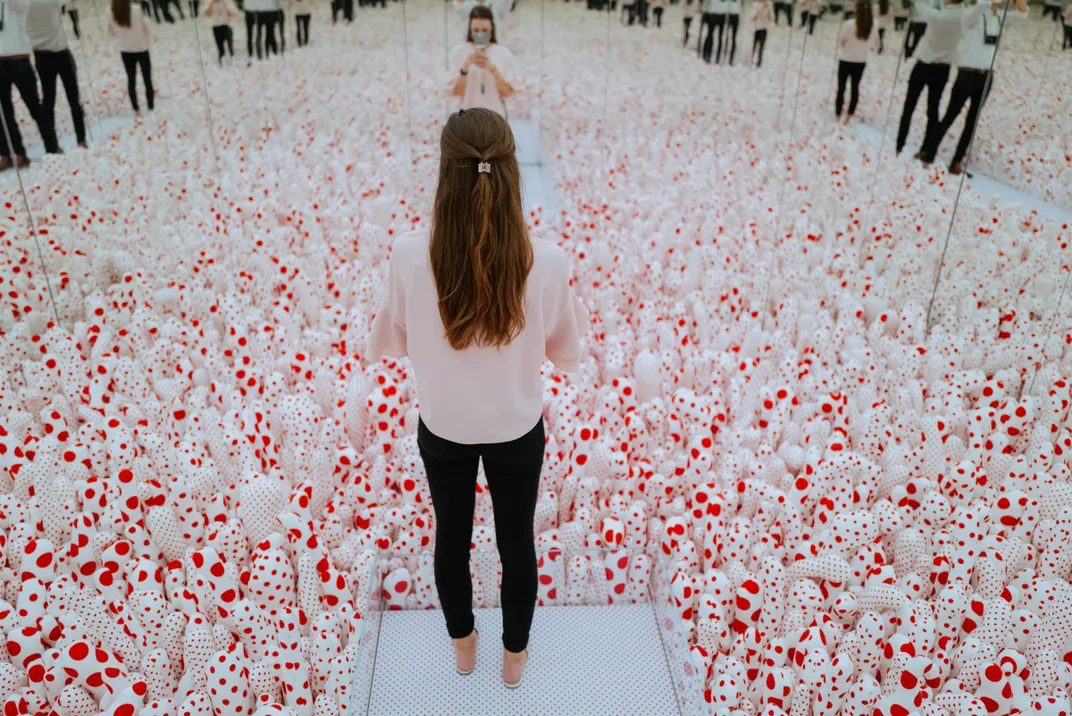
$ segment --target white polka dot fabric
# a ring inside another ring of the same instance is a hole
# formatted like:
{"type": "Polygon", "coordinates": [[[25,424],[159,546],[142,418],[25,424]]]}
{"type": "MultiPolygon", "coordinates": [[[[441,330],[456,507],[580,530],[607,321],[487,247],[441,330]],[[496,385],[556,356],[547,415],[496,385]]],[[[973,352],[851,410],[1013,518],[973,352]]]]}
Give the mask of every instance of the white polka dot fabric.
{"type": "Polygon", "coordinates": [[[382,621],[368,716],[618,716],[622,715],[669,716],[679,714],[652,606],[645,604],[619,606],[539,607],[536,611],[529,645],[530,657],[520,688],[508,690],[501,681],[501,609],[479,609],[474,612],[480,636],[476,669],[469,677],[456,674],[452,646],[439,610],[385,611],[382,621]]]}

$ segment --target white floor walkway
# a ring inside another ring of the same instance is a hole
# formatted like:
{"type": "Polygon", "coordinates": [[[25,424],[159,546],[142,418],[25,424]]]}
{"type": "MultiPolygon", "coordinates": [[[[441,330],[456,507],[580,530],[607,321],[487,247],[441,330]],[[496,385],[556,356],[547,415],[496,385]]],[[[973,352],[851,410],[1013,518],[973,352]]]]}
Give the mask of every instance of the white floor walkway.
{"type": "Polygon", "coordinates": [[[458,675],[453,667],[453,651],[440,611],[400,611],[383,613],[367,716],[620,716],[627,713],[648,716],[675,716],[679,713],[651,604],[619,606],[537,608],[529,645],[531,657],[520,688],[510,691],[501,682],[501,610],[493,609],[476,610],[476,622],[480,635],[476,670],[468,676],[458,675]]]}

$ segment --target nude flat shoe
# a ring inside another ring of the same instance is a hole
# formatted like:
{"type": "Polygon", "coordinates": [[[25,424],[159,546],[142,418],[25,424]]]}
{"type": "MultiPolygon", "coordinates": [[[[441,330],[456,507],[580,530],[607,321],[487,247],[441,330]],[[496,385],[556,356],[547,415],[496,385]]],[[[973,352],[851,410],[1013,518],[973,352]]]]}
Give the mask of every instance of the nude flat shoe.
{"type": "Polygon", "coordinates": [[[479,636],[478,631],[474,626],[472,644],[472,650],[458,648],[459,642],[466,641],[468,638],[453,640],[456,654],[456,669],[459,674],[464,676],[472,673],[475,669],[477,641],[479,636]]]}
{"type": "Polygon", "coordinates": [[[506,688],[515,689],[521,684],[524,666],[526,665],[529,658],[527,648],[523,651],[524,657],[517,666],[509,666],[504,657],[503,670],[503,681],[506,688]],[[516,668],[516,678],[511,681],[510,677],[515,675],[516,668]]]}

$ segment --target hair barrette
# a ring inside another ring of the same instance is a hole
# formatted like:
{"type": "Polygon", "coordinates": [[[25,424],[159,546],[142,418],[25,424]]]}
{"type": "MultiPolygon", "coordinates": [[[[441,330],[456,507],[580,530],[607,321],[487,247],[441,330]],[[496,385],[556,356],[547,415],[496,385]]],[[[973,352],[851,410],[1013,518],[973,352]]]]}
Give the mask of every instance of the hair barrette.
{"type": "Polygon", "coordinates": [[[490,162],[479,162],[478,165],[478,173],[490,173],[491,169],[491,165],[490,162]]]}

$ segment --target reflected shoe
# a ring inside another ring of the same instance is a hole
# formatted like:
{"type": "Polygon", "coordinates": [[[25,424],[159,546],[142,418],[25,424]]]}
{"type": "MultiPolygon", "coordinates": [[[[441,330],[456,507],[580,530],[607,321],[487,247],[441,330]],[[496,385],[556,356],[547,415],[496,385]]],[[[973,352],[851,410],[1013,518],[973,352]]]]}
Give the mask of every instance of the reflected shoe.
{"type": "Polygon", "coordinates": [[[955,163],[949,166],[949,173],[955,175],[959,175],[963,173],[963,167],[961,163],[955,163]]]}
{"type": "Polygon", "coordinates": [[[0,156],[0,172],[6,171],[12,168],[14,165],[12,161],[9,157],[5,156],[0,156]]]}
{"type": "Polygon", "coordinates": [[[529,656],[526,649],[519,653],[510,652],[504,649],[502,673],[503,682],[507,688],[515,689],[520,685],[522,678],[523,670],[528,660],[529,656]]]}
{"type": "Polygon", "coordinates": [[[478,632],[474,626],[473,632],[465,638],[453,640],[456,656],[456,670],[461,675],[468,675],[472,673],[475,667],[478,632]]]}
{"type": "Polygon", "coordinates": [[[21,169],[27,167],[31,164],[31,160],[27,156],[23,155],[16,156],[16,166],[21,169]]]}

